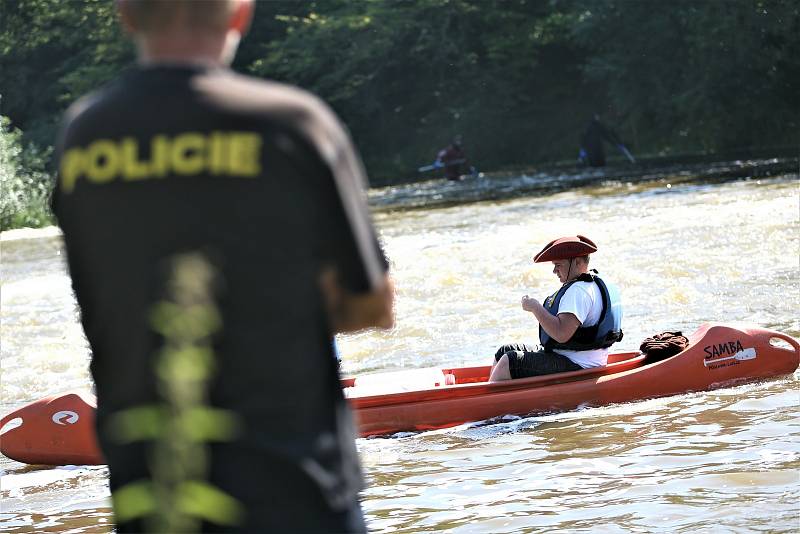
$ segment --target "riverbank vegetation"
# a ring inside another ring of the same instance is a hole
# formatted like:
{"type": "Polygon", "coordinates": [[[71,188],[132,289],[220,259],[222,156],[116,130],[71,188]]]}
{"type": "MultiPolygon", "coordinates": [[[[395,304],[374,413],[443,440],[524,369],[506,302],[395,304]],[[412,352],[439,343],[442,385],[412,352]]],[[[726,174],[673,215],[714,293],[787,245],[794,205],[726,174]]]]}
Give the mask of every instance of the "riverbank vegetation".
{"type": "MultiPolygon", "coordinates": [[[[406,181],[456,134],[461,134],[470,159],[483,170],[575,160],[581,133],[591,115],[598,112],[636,155],[735,154],[758,150],[794,150],[800,143],[800,5],[792,0],[741,0],[734,2],[657,2],[582,0],[374,0],[332,0],[304,2],[274,0],[258,3],[251,32],[243,41],[234,66],[240,72],[299,85],[323,97],[346,122],[365,160],[373,185],[406,181]]],[[[0,5],[0,80],[2,111],[24,135],[20,146],[51,147],[62,111],[77,97],[107,82],[133,63],[133,49],[118,30],[111,1],[4,0],[0,5]]]]}
{"type": "Polygon", "coordinates": [[[51,185],[50,175],[47,169],[50,149],[43,150],[30,143],[23,147],[22,134],[18,129],[13,129],[8,118],[0,116],[0,193],[0,230],[27,227],[39,227],[52,224],[53,220],[49,207],[49,200],[51,185]]]}

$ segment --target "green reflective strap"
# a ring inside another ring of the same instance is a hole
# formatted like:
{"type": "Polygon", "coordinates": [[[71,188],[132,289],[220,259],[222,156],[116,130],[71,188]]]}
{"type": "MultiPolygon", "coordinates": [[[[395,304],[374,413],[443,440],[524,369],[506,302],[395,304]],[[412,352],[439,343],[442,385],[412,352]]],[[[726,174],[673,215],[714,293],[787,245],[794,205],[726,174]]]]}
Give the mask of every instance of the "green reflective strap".
{"type": "Polygon", "coordinates": [[[151,481],[143,480],[128,484],[112,493],[112,502],[114,510],[115,518],[117,522],[124,522],[152,515],[156,512],[156,503],[151,481]]]}
{"type": "Polygon", "coordinates": [[[187,515],[205,520],[220,525],[231,525],[240,524],[244,518],[245,514],[243,506],[234,498],[215,487],[202,481],[192,480],[182,483],[177,490],[177,506],[180,511],[187,515]]]}

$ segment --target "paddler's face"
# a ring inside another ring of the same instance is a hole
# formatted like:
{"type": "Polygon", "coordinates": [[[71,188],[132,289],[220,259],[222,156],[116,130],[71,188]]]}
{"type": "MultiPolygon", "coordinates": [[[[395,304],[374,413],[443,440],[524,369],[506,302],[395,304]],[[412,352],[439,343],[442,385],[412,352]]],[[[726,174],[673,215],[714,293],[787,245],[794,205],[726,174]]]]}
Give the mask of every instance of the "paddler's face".
{"type": "Polygon", "coordinates": [[[566,259],[564,260],[557,260],[553,261],[553,273],[557,276],[559,280],[562,284],[567,282],[569,274],[570,266],[570,260],[566,259]]]}

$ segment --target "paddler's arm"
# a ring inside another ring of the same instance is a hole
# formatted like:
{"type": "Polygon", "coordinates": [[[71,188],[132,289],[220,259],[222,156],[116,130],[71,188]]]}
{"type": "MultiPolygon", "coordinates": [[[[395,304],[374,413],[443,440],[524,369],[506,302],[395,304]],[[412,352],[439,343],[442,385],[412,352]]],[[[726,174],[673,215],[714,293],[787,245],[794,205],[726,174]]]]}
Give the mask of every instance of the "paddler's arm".
{"type": "Polygon", "coordinates": [[[330,267],[323,271],[320,277],[320,285],[325,302],[329,320],[333,333],[347,333],[374,327],[388,329],[394,326],[394,285],[390,276],[386,274],[377,286],[370,291],[362,293],[354,293],[349,291],[340,284],[338,274],[334,268],[330,267]]]}
{"type": "Polygon", "coordinates": [[[581,323],[576,316],[571,313],[561,313],[555,316],[548,312],[537,299],[529,297],[526,295],[522,297],[522,308],[526,311],[531,312],[536,318],[546,333],[552,338],[559,343],[563,343],[567,341],[574,335],[581,323]]]}

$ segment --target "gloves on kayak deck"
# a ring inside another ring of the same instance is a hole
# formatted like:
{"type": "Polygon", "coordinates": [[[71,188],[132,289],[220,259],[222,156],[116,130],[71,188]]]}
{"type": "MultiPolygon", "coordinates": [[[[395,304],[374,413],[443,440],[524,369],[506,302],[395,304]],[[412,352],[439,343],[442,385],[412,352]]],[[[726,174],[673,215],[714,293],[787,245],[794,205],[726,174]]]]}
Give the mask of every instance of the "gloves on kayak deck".
{"type": "Polygon", "coordinates": [[[687,338],[683,336],[681,331],[666,331],[645,339],[640,346],[640,351],[646,355],[646,362],[649,363],[657,362],[677,354],[685,350],[689,343],[687,338]]]}

